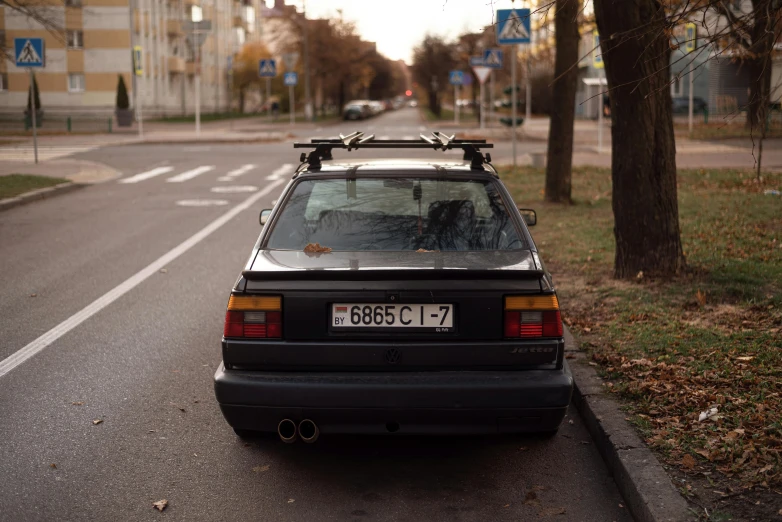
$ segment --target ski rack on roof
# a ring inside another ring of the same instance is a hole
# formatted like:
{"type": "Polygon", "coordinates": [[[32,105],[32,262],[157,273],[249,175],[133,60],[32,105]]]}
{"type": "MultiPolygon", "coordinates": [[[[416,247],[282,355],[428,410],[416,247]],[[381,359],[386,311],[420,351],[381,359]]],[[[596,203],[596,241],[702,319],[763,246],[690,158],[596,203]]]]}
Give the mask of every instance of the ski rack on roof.
{"type": "Polygon", "coordinates": [[[350,151],[356,149],[422,149],[443,150],[462,149],[464,154],[463,160],[470,160],[471,168],[478,169],[483,169],[483,164],[492,162],[490,154],[481,154],[480,149],[493,148],[493,144],[488,143],[484,140],[469,140],[457,139],[453,136],[448,136],[438,131],[433,131],[431,137],[421,134],[419,139],[398,139],[376,140],[374,135],[365,136],[362,132],[357,131],[345,136],[340,134],[339,138],[319,139],[312,139],[310,143],[303,143],[297,142],[293,144],[294,148],[303,148],[314,149],[309,154],[301,153],[300,162],[308,164],[310,168],[321,168],[321,160],[333,160],[332,149],[336,148],[350,151]]]}

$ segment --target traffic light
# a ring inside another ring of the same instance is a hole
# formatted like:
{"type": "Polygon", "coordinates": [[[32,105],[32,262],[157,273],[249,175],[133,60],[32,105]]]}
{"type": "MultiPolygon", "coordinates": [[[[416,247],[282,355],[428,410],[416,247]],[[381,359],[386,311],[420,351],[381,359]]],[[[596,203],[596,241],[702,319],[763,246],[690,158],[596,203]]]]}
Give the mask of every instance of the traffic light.
{"type": "Polygon", "coordinates": [[[409,89],[405,91],[405,95],[409,97],[412,96],[412,90],[409,89]]]}

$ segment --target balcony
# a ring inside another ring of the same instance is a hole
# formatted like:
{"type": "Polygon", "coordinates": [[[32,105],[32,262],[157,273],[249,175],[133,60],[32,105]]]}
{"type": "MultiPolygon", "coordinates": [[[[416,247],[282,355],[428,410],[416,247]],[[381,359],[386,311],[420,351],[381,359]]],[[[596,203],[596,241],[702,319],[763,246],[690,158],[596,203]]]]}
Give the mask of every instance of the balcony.
{"type": "Polygon", "coordinates": [[[185,66],[186,74],[189,76],[194,76],[196,71],[196,63],[193,61],[188,61],[185,66]]]}
{"type": "Polygon", "coordinates": [[[185,73],[186,68],[184,59],[180,57],[174,56],[168,56],[168,70],[170,74],[181,74],[185,73]]]}
{"type": "Polygon", "coordinates": [[[168,19],[166,22],[167,34],[172,37],[183,36],[184,32],[182,28],[181,21],[176,19],[168,19]]]}

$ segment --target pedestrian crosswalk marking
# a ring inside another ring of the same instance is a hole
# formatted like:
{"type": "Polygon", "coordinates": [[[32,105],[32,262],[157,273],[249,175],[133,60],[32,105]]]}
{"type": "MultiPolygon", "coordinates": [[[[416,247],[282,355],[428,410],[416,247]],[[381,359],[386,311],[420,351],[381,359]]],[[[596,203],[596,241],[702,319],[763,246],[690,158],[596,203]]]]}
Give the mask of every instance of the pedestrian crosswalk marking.
{"type": "Polygon", "coordinates": [[[251,170],[255,169],[258,166],[254,164],[247,164],[234,170],[229,172],[223,176],[217,179],[220,181],[230,181],[235,178],[243,175],[251,170]]]}
{"type": "Polygon", "coordinates": [[[173,170],[173,167],[169,166],[164,167],[158,167],[145,172],[140,173],[128,178],[126,178],[119,180],[119,183],[128,184],[137,183],[157,176],[163,174],[165,174],[173,170]]]}
{"type": "Polygon", "coordinates": [[[178,175],[171,178],[167,179],[167,182],[174,183],[182,182],[187,181],[196,177],[202,174],[213,170],[216,166],[201,166],[196,168],[182,173],[178,175]]]}

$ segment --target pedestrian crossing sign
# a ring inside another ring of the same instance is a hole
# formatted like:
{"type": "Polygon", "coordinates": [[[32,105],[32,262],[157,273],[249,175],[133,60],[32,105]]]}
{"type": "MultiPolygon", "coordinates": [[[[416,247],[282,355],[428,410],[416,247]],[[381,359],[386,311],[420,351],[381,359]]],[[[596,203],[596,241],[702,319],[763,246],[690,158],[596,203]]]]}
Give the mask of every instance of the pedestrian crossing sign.
{"type": "Polygon", "coordinates": [[[25,68],[43,68],[45,65],[45,47],[43,38],[22,37],[22,38],[14,38],[15,60],[16,67],[25,68]]]}
{"type": "Polygon", "coordinates": [[[133,46],[133,60],[134,74],[137,76],[143,76],[143,54],[141,46],[133,46]]]}
{"type": "Polygon", "coordinates": [[[464,84],[464,76],[462,71],[458,70],[452,70],[449,74],[449,80],[450,84],[455,85],[455,86],[464,84]]]}
{"type": "Polygon", "coordinates": [[[296,72],[286,72],[284,75],[284,85],[289,86],[296,86],[298,82],[298,76],[296,72]]]}
{"type": "Polygon", "coordinates": [[[503,50],[495,48],[491,48],[484,51],[483,60],[483,65],[487,67],[494,68],[502,68],[503,64],[503,50]]]}
{"type": "Polygon", "coordinates": [[[502,9],[497,11],[497,43],[501,45],[506,44],[531,43],[530,9],[526,8],[524,9],[502,9]]]}
{"type": "Polygon", "coordinates": [[[276,63],[274,59],[263,59],[259,61],[259,77],[276,77],[276,63]]]}

